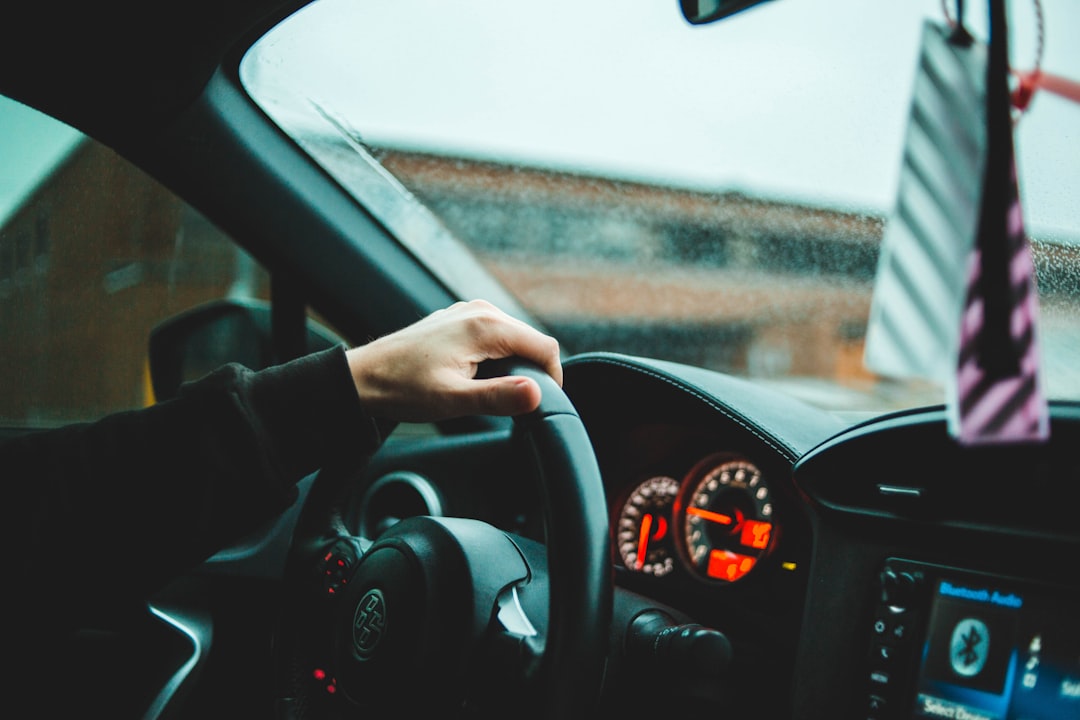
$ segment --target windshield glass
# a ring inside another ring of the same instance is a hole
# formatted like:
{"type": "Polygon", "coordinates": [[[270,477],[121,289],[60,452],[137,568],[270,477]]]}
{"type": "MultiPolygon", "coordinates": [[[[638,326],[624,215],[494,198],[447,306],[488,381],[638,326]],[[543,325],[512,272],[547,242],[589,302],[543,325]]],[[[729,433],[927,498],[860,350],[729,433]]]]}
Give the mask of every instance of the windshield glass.
{"type": "MultiPolygon", "coordinates": [[[[490,0],[388,3],[318,0],[270,32],[243,60],[241,78],[258,103],[464,297],[490,294],[490,276],[570,353],[605,350],[686,362],[779,385],[819,405],[841,411],[872,412],[942,402],[937,383],[884,377],[865,368],[863,354],[882,237],[894,207],[923,23],[945,20],[941,0],[896,3],[889,0],[774,0],[708,26],[690,26],[674,2],[550,2],[539,8],[490,0]]],[[[1080,277],[1080,132],[1080,105],[1042,91],[1016,124],[1017,156],[1025,220],[1038,273],[1044,384],[1050,398],[1080,398],[1080,277]]],[[[1010,3],[1010,53],[1014,67],[1080,77],[1080,49],[1069,33],[1080,25],[1080,4],[1067,0],[1010,3]]],[[[965,18],[974,35],[986,38],[985,8],[975,3],[965,18]]]]}

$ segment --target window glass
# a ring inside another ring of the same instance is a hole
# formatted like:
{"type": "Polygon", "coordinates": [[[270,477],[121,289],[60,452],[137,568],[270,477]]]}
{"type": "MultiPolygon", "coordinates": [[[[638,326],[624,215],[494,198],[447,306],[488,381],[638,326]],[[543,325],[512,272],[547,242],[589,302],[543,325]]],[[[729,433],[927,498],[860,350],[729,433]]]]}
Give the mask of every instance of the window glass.
{"type": "MultiPolygon", "coordinates": [[[[545,3],[544,14],[496,0],[393,3],[316,0],[257,42],[241,64],[241,80],[256,102],[375,215],[395,219],[394,233],[455,292],[464,297],[491,295],[471,274],[452,272],[451,237],[570,353],[606,350],[690,363],[781,387],[823,407],[855,415],[943,402],[941,383],[878,374],[863,361],[883,234],[893,219],[923,30],[927,22],[945,23],[941,0],[849,0],[766,3],[717,24],[690,28],[673,2],[589,3],[561,0],[545,3]],[[372,164],[402,191],[371,191],[372,164]],[[427,260],[418,232],[438,239],[439,261],[427,260]]],[[[1027,108],[1015,129],[1025,223],[1036,264],[1044,384],[1054,398],[1080,398],[1080,312],[1080,207],[1077,196],[1080,105],[1046,90],[1027,108]]],[[[1069,32],[1080,25],[1080,3],[1062,0],[1010,5],[1010,48],[1017,71],[1034,67],[1075,79],[1080,59],[1069,32]]],[[[987,38],[986,17],[972,8],[966,20],[975,36],[987,38]]]]}
{"type": "Polygon", "coordinates": [[[47,117],[0,96],[0,236],[0,425],[43,426],[96,418],[110,412],[153,403],[147,368],[149,332],[160,320],[207,301],[228,296],[266,299],[269,287],[267,272],[200,214],[108,148],[47,117]]]}

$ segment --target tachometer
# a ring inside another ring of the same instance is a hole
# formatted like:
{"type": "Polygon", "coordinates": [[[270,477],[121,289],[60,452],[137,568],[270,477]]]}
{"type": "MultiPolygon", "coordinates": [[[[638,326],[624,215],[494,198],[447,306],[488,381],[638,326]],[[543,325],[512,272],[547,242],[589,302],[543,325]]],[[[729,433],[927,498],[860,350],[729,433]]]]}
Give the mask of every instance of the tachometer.
{"type": "Polygon", "coordinates": [[[685,492],[677,501],[676,516],[681,525],[681,544],[686,560],[698,574],[711,580],[734,583],[744,577],[770,549],[774,538],[773,507],[769,489],[760,470],[746,459],[729,455],[714,455],[698,464],[689,476],[685,492]]]}
{"type": "Polygon", "coordinates": [[[657,476],[643,481],[632,490],[621,509],[616,522],[616,542],[620,556],[627,569],[655,576],[664,576],[674,568],[674,549],[672,521],[672,508],[679,489],[679,482],[671,477],[657,476]]]}

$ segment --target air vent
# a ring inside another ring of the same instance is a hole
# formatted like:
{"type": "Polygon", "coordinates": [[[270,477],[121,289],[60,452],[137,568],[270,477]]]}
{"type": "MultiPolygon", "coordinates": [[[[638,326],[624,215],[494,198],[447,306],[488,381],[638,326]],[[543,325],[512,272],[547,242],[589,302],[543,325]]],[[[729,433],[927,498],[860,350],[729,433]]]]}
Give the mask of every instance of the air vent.
{"type": "Polygon", "coordinates": [[[443,516],[442,498],[438,490],[427,478],[411,471],[397,471],[383,476],[371,485],[363,497],[358,510],[358,531],[361,537],[373,539],[399,521],[407,517],[422,515],[443,516]]]}

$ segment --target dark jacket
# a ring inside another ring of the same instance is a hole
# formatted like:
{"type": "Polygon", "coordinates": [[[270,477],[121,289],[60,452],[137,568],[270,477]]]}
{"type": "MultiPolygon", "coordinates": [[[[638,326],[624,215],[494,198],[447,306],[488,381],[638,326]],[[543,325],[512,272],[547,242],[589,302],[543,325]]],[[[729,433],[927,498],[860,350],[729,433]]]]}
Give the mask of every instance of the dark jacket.
{"type": "Polygon", "coordinates": [[[3,509],[3,547],[8,556],[6,647],[31,674],[51,671],[51,656],[67,632],[144,602],[173,578],[267,523],[296,500],[296,482],[329,462],[365,460],[382,442],[379,427],[361,406],[341,346],[257,373],[232,364],[184,387],[177,398],[150,407],[114,414],[95,422],[22,435],[0,443],[0,472],[6,493],[3,509]]]}

